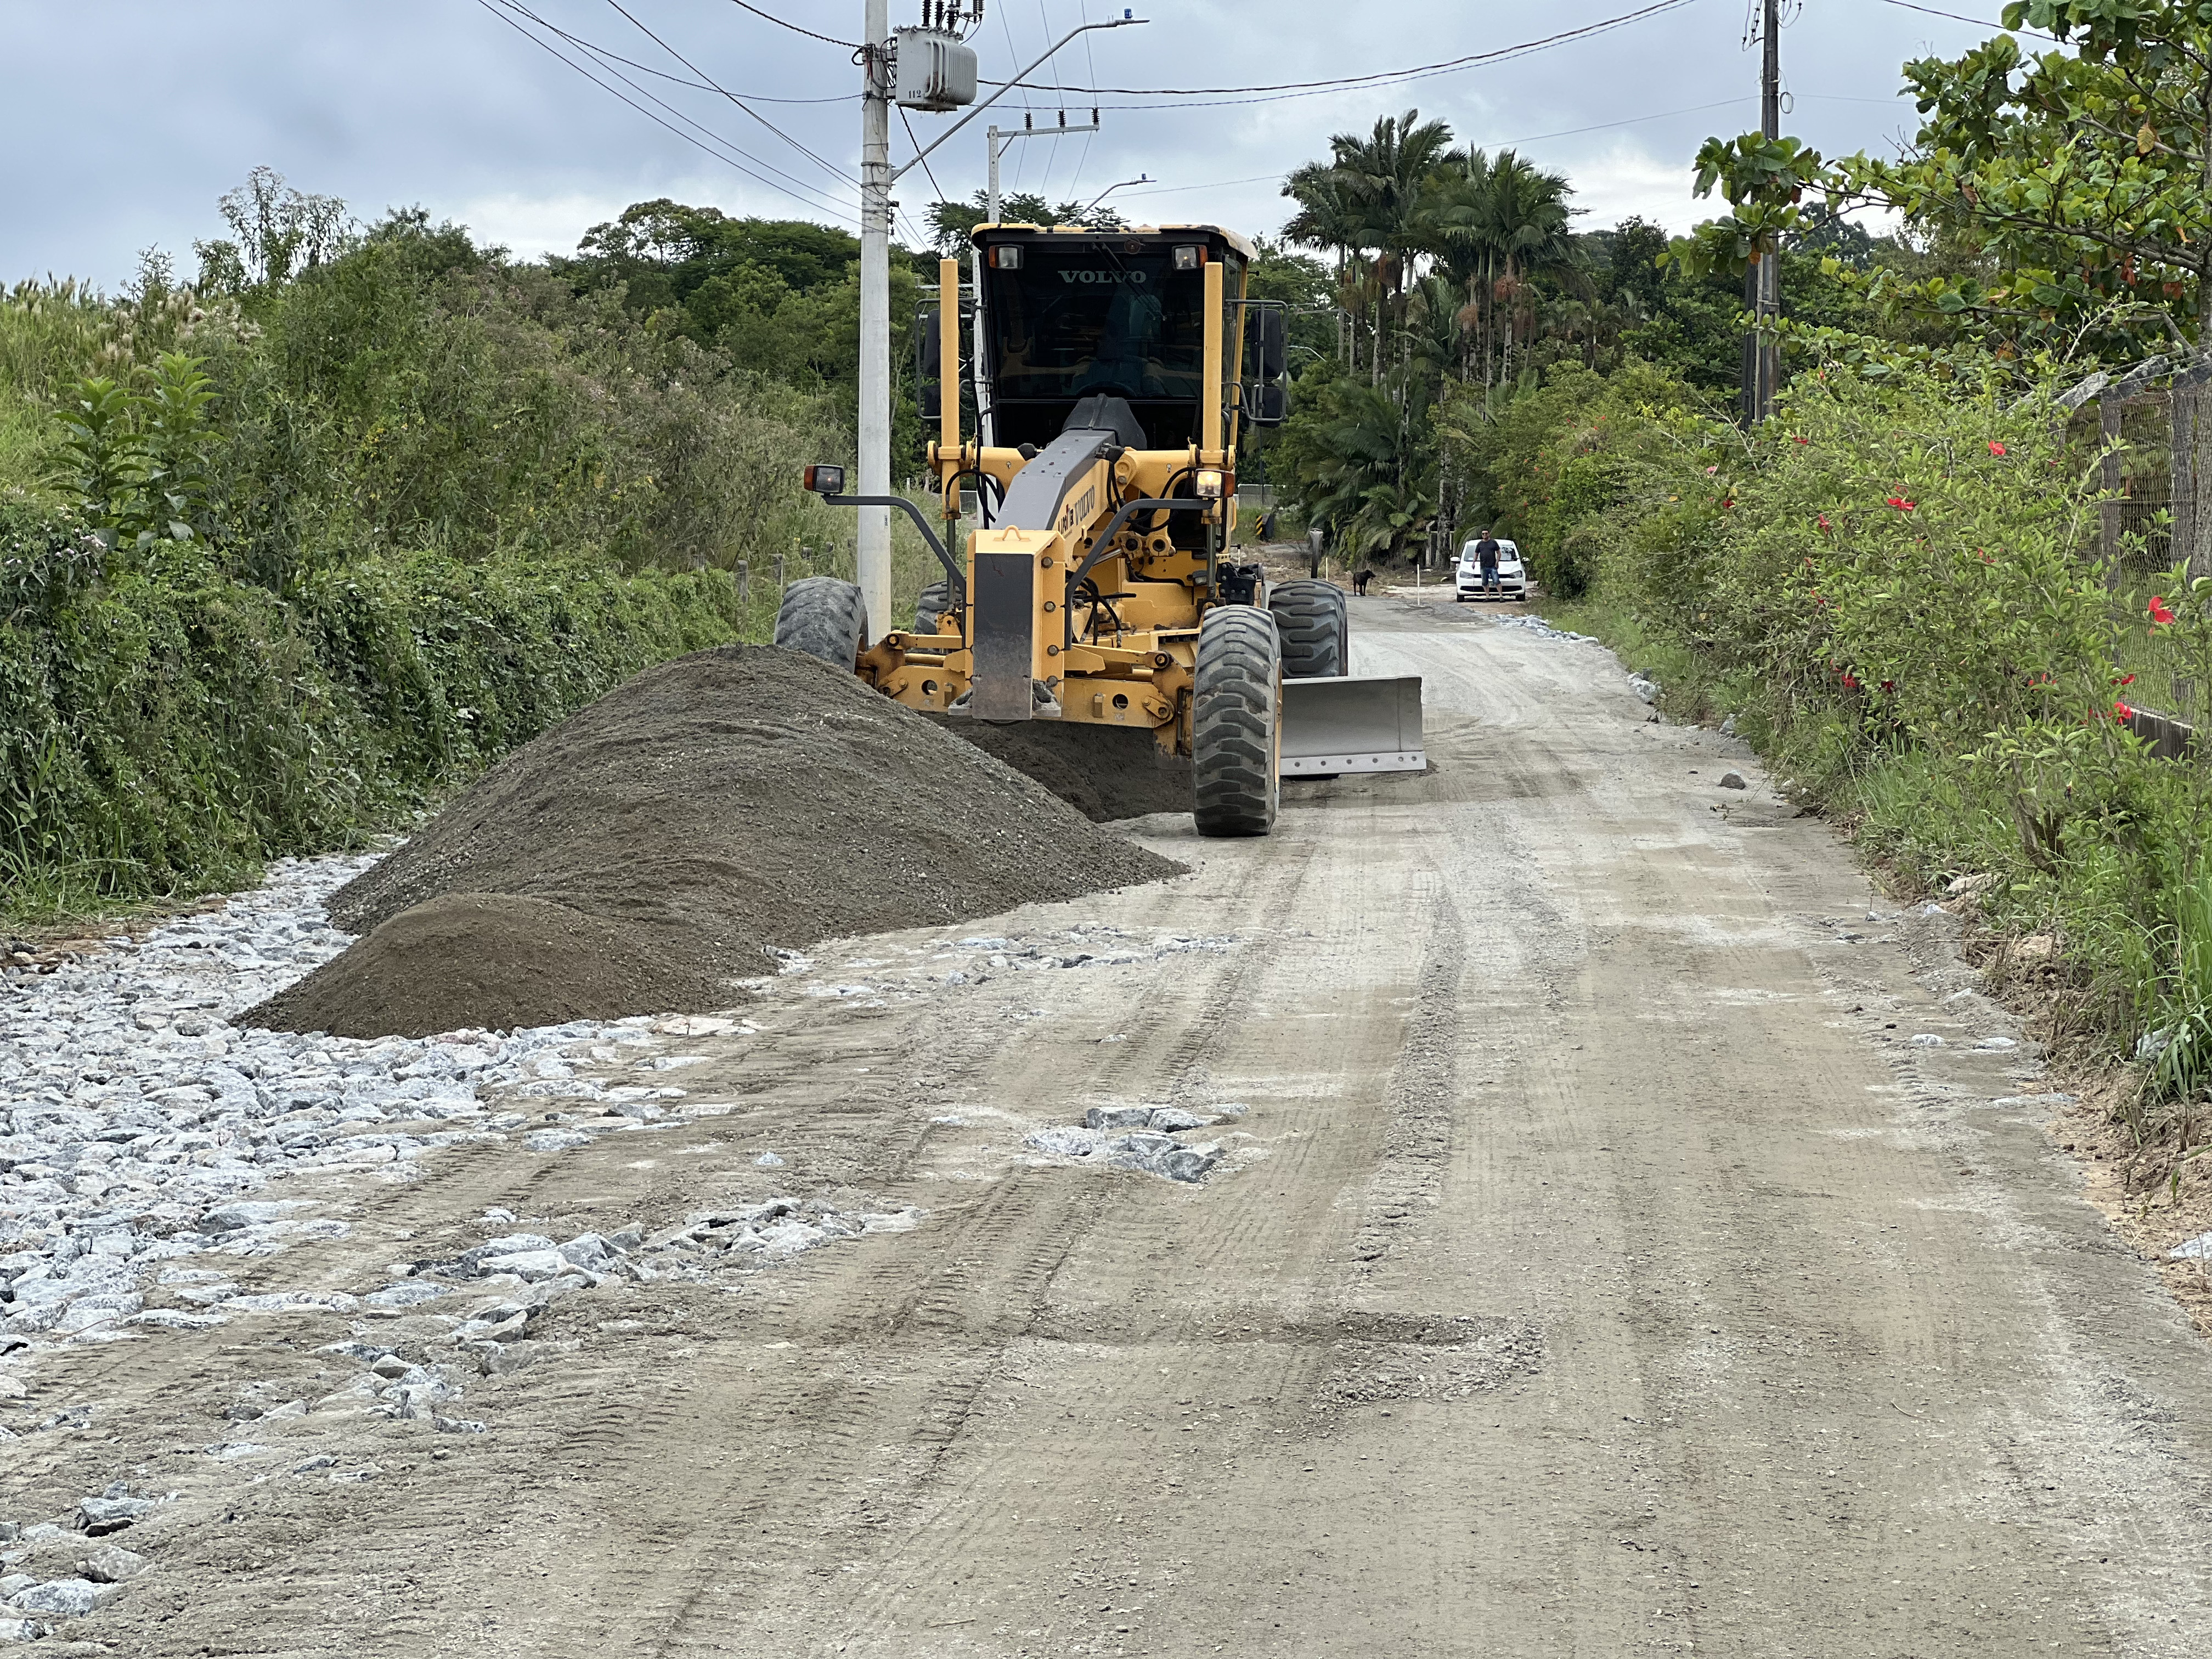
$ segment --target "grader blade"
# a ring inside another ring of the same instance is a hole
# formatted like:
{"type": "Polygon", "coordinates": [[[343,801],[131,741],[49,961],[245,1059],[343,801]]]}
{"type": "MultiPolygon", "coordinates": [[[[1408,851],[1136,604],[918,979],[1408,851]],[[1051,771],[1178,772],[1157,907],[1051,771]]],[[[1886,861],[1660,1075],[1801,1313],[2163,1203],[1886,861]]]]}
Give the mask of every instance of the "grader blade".
{"type": "Polygon", "coordinates": [[[1367,772],[1419,771],[1426,769],[1422,717],[1422,681],[1419,677],[1323,677],[1284,680],[1279,773],[1284,777],[1367,772]]]}

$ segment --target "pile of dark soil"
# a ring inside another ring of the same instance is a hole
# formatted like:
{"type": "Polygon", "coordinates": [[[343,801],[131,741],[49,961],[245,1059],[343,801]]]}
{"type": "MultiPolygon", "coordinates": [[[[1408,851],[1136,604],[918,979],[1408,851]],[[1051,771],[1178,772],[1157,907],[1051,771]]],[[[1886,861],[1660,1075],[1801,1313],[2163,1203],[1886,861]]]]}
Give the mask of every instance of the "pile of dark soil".
{"type": "Polygon", "coordinates": [[[1194,803],[1194,785],[1189,758],[1162,755],[1149,731],[1085,725],[1066,725],[1052,720],[1000,725],[941,715],[927,717],[1030,778],[1097,823],[1159,813],[1189,813],[1194,803]]]}
{"type": "Polygon", "coordinates": [[[799,949],[824,939],[986,916],[1027,902],[1061,900],[1176,872],[1180,867],[1096,826],[1074,808],[986,752],[817,661],[774,648],[736,647],[690,656],[648,671],[503,760],[392,855],[333,896],[335,924],[364,936],[340,957],[244,1017],[256,1025],[360,1036],[550,1024],[574,1018],[708,1010],[742,1000],[732,983],[774,971],[770,949],[799,949]]]}

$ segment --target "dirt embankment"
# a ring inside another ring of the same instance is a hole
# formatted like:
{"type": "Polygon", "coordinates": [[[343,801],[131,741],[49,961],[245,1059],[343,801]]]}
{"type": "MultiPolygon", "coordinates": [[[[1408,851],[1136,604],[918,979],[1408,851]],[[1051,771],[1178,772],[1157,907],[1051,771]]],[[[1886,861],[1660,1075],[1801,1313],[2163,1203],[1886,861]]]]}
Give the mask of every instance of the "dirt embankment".
{"type": "Polygon", "coordinates": [[[1096,826],[1084,813],[989,753],[814,660],[769,648],[738,647],[700,653],[652,669],[506,758],[390,858],[336,894],[330,909],[337,926],[364,934],[346,953],[246,1016],[254,1024],[362,1036],[556,1023],[568,1018],[720,1008],[740,999],[736,982],[774,970],[771,953],[830,938],[957,921],[1155,878],[1180,867],[1096,826]]]}

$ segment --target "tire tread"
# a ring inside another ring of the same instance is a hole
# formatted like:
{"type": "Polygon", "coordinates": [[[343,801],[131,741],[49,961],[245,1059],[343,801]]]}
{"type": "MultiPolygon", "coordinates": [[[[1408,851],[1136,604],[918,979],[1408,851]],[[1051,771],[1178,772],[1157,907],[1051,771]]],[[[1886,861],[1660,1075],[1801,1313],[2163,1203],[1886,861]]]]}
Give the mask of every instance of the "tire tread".
{"type": "Polygon", "coordinates": [[[1249,605],[1223,605],[1206,611],[1201,623],[1194,684],[1192,740],[1195,826],[1201,836],[1263,836],[1273,829],[1279,797],[1276,749],[1281,646],[1275,619],[1267,610],[1249,605]]]}
{"type": "Polygon", "coordinates": [[[1280,638],[1284,674],[1291,678],[1340,677],[1349,673],[1348,611],[1345,592],[1332,582],[1297,578],[1274,585],[1267,593],[1267,608],[1275,618],[1280,638]]]}
{"type": "Polygon", "coordinates": [[[832,665],[849,671],[856,669],[865,631],[865,608],[859,586],[831,576],[809,576],[788,584],[779,605],[774,642],[777,647],[814,657],[832,665]]]}

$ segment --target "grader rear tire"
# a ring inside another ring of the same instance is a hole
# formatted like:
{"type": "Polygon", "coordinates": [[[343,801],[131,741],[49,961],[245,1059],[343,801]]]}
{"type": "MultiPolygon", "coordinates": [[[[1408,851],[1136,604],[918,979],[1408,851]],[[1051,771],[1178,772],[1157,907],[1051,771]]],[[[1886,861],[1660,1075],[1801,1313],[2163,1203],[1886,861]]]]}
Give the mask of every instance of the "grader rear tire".
{"type": "Polygon", "coordinates": [[[1194,678],[1192,734],[1195,828],[1208,836],[1259,836],[1270,833],[1279,811],[1281,651],[1275,620],[1267,610],[1248,605],[1221,605],[1206,611],[1201,622],[1194,678]]]}
{"type": "Polygon", "coordinates": [[[859,586],[833,577],[814,575],[791,583],[786,589],[779,608],[775,638],[775,646],[811,656],[848,672],[856,670],[866,630],[864,602],[859,586]]]}
{"type": "Polygon", "coordinates": [[[913,631],[919,634],[933,635],[939,631],[940,616],[954,608],[949,582],[940,580],[927,586],[918,597],[915,620],[913,631]]]}
{"type": "Polygon", "coordinates": [[[1283,672],[1289,678],[1342,677],[1349,672],[1348,611],[1344,591],[1329,581],[1299,579],[1280,582],[1269,590],[1267,600],[1280,635],[1283,672]]]}

